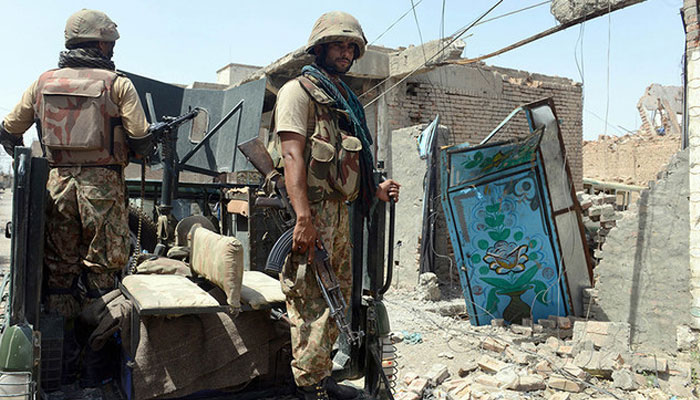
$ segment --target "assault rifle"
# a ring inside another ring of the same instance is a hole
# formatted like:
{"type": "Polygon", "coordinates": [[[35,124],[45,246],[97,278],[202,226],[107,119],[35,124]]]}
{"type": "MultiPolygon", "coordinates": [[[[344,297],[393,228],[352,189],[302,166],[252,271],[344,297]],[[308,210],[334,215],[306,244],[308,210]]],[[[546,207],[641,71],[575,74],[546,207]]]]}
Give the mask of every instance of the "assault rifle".
{"type": "MultiPolygon", "coordinates": [[[[278,207],[283,209],[287,212],[289,217],[283,223],[287,228],[274,245],[268,257],[265,269],[269,272],[280,273],[287,256],[292,250],[293,235],[296,216],[289,200],[284,182],[283,176],[276,171],[272,160],[266,148],[258,138],[254,138],[237,146],[252,165],[272,183],[275,191],[274,196],[279,200],[278,207]]],[[[350,343],[359,345],[364,332],[360,331],[352,331],[350,324],[346,318],[347,305],[340,289],[339,283],[330,263],[330,257],[321,243],[322,249],[315,249],[315,259],[311,266],[322,294],[329,308],[330,314],[333,318],[340,332],[345,335],[350,343]]]]}

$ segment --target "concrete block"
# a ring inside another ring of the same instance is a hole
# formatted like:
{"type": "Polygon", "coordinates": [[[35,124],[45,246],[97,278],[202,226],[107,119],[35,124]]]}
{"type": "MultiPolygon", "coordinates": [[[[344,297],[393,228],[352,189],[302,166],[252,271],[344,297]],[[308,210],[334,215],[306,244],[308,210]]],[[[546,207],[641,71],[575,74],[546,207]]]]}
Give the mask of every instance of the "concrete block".
{"type": "Polygon", "coordinates": [[[556,329],[556,322],[552,320],[548,319],[539,319],[538,322],[538,324],[544,327],[544,329],[556,329]]]}
{"type": "Polygon", "coordinates": [[[653,372],[666,373],[668,370],[668,361],[664,358],[657,357],[652,355],[643,355],[635,354],[631,357],[631,361],[630,363],[636,372],[653,372]]]}
{"type": "Polygon", "coordinates": [[[584,389],[583,385],[575,381],[569,379],[563,376],[556,374],[550,376],[547,382],[548,387],[553,389],[565,391],[575,393],[579,393],[584,389]]]}
{"type": "Polygon", "coordinates": [[[573,357],[574,353],[574,349],[573,346],[567,345],[562,345],[556,350],[556,354],[563,357],[573,357]]]}
{"type": "Polygon", "coordinates": [[[693,347],[693,346],[697,341],[697,336],[688,326],[684,325],[677,326],[676,335],[677,351],[690,351],[693,347]]]}
{"type": "Polygon", "coordinates": [[[484,386],[486,386],[494,388],[499,388],[501,383],[494,375],[490,375],[482,374],[484,375],[480,375],[475,378],[474,382],[484,386]]]}
{"type": "Polygon", "coordinates": [[[447,366],[442,364],[434,364],[429,371],[426,376],[431,384],[435,386],[439,385],[446,379],[450,376],[447,366]]]}
{"type": "Polygon", "coordinates": [[[575,365],[592,375],[597,377],[610,378],[613,371],[619,369],[624,362],[624,360],[619,353],[617,353],[584,350],[579,352],[574,359],[574,365],[575,365]]]}
{"type": "Polygon", "coordinates": [[[496,327],[503,327],[505,326],[505,322],[504,319],[499,318],[495,318],[490,321],[491,326],[496,327]]]}
{"type": "Polygon", "coordinates": [[[515,383],[510,386],[509,389],[524,392],[528,392],[533,391],[542,390],[546,388],[545,379],[538,375],[531,375],[519,376],[515,383]]]}
{"type": "Polygon", "coordinates": [[[582,369],[570,363],[568,363],[562,367],[563,370],[575,377],[579,379],[585,380],[588,378],[588,374],[582,369]]]}
{"type": "Polygon", "coordinates": [[[621,389],[630,391],[638,389],[638,384],[634,376],[633,372],[627,369],[621,369],[612,372],[613,386],[621,389]]]}
{"type": "Polygon", "coordinates": [[[567,330],[572,328],[572,322],[568,317],[556,316],[555,320],[559,329],[567,330]]]}
{"type": "Polygon", "coordinates": [[[551,336],[549,337],[548,337],[544,344],[539,346],[546,346],[550,348],[553,352],[556,352],[563,344],[558,338],[551,336]]]}
{"type": "Polygon", "coordinates": [[[541,361],[535,365],[535,370],[538,374],[542,375],[547,376],[551,375],[553,373],[553,369],[548,361],[542,360],[544,361],[541,361]]]}
{"type": "Polygon", "coordinates": [[[581,342],[587,340],[591,341],[597,349],[613,350],[619,352],[624,352],[629,351],[630,341],[630,327],[628,323],[618,322],[613,322],[591,321],[586,322],[582,321],[576,321],[574,325],[573,334],[573,342],[581,342]]]}
{"type": "Polygon", "coordinates": [[[442,387],[449,392],[451,392],[465,385],[469,385],[471,382],[471,380],[462,378],[458,378],[460,379],[449,379],[444,382],[443,381],[442,387]]]}
{"type": "Polygon", "coordinates": [[[669,363],[669,374],[673,376],[679,376],[683,377],[690,378],[691,375],[692,365],[690,362],[685,361],[681,361],[671,360],[669,363]]]}
{"type": "Polygon", "coordinates": [[[537,347],[536,346],[534,343],[530,342],[522,342],[520,346],[523,351],[534,352],[536,352],[537,347]]]}
{"type": "Polygon", "coordinates": [[[414,379],[408,387],[408,390],[415,393],[419,395],[422,395],[425,390],[429,385],[429,381],[425,378],[419,377],[421,378],[414,379]]]}
{"type": "Polygon", "coordinates": [[[529,355],[521,351],[516,349],[509,346],[505,351],[505,354],[508,359],[514,363],[524,365],[529,363],[530,359],[529,355]]]}
{"type": "Polygon", "coordinates": [[[458,371],[458,374],[460,377],[464,377],[468,375],[472,372],[478,369],[479,367],[476,361],[472,360],[470,360],[465,363],[461,365],[458,371]]]}
{"type": "Polygon", "coordinates": [[[528,336],[532,336],[533,331],[532,327],[515,324],[514,323],[511,327],[512,332],[516,334],[528,336]]]}
{"type": "Polygon", "coordinates": [[[477,362],[481,370],[486,372],[495,373],[506,367],[508,364],[501,361],[485,355],[484,354],[477,362]]]}

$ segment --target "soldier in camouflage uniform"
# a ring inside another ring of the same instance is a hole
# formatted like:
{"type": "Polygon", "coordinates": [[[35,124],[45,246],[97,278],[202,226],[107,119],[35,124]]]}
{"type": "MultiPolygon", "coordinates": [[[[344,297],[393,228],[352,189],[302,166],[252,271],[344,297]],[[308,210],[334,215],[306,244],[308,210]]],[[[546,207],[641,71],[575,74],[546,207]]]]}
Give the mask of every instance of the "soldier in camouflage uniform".
{"type": "MultiPolygon", "coordinates": [[[[43,150],[51,168],[47,185],[48,197],[45,243],[45,276],[47,289],[44,301],[45,311],[64,316],[64,384],[76,379],[81,348],[76,342],[76,337],[89,335],[89,331],[76,332],[78,314],[86,303],[115,288],[117,277],[128,261],[129,238],[123,169],[128,162],[128,144],[148,137],[148,124],[135,88],[129,79],[116,71],[111,59],[115,42],[119,37],[115,23],[103,12],[83,9],[68,18],[65,30],[65,50],[60,55],[58,68],[45,72],[27,90],[20,101],[0,126],[0,143],[11,156],[14,152],[14,147],[23,143],[22,134],[37,120],[43,150]]],[[[81,384],[92,387],[100,381],[100,355],[85,348],[81,384]]]]}
{"type": "Polygon", "coordinates": [[[276,134],[270,151],[284,169],[286,187],[297,218],[293,239],[293,250],[284,267],[281,278],[282,288],[287,297],[287,309],[291,324],[293,358],[292,368],[295,381],[304,399],[329,399],[328,394],[337,399],[351,399],[360,396],[359,391],[336,383],[330,378],[332,364],[330,353],[339,333],[308,264],[313,262],[315,248],[324,245],[346,301],[350,305],[352,279],[348,207],[346,202],[358,200],[366,211],[376,197],[386,202],[391,197],[398,201],[399,185],[391,179],[378,184],[374,181],[371,139],[362,107],[354,93],[340,78],[365,51],[366,40],[358,21],[349,14],[335,11],[322,15],[314,26],[306,50],[317,57],[315,63],[303,68],[302,75],[285,84],[279,91],[275,113],[276,134]]]}

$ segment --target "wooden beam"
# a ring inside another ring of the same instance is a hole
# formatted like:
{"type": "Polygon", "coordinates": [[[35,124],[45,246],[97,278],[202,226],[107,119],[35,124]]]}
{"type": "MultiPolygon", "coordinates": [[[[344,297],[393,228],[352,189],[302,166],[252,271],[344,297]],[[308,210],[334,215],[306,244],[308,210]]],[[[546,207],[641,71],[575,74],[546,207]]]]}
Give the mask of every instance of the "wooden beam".
{"type": "Polygon", "coordinates": [[[512,50],[534,41],[540,39],[578,24],[601,16],[620,9],[645,1],[646,0],[627,0],[611,6],[609,11],[606,9],[596,11],[583,17],[577,18],[565,23],[556,26],[515,43],[494,52],[474,58],[449,61],[444,62],[439,65],[454,64],[458,64],[462,65],[475,63],[504,53],[512,50]]]}

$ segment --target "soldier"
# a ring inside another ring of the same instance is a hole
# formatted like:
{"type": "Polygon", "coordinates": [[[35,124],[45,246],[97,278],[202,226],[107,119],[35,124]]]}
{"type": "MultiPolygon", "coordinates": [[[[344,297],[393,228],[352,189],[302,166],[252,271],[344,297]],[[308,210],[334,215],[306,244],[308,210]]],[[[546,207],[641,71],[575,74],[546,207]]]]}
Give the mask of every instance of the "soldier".
{"type": "MultiPolygon", "coordinates": [[[[77,317],[86,303],[116,288],[116,278],[128,261],[129,237],[123,169],[128,162],[128,143],[145,145],[149,126],[135,88],[128,78],[116,71],[112,60],[114,45],[119,36],[116,25],[105,13],[84,9],[68,17],[65,29],[65,50],[60,53],[58,67],[42,74],[27,90],[12,112],[6,116],[0,128],[0,142],[7,153],[13,156],[15,146],[23,145],[22,135],[36,120],[42,147],[51,168],[47,184],[48,198],[45,241],[45,310],[64,317],[64,353],[62,382],[66,384],[76,380],[79,369],[81,348],[76,341],[89,335],[89,328],[81,327],[77,317]]],[[[86,347],[82,356],[81,386],[95,386],[111,375],[106,357],[86,347]]]]}
{"type": "Polygon", "coordinates": [[[372,142],[362,106],[356,96],[340,78],[365,51],[366,40],[358,20],[346,13],[337,11],[324,14],[315,23],[306,48],[307,53],[315,55],[315,63],[304,67],[300,76],[286,83],[279,91],[275,113],[276,133],[271,152],[284,168],[285,182],[297,219],[293,237],[293,250],[282,272],[282,288],[286,295],[287,310],[291,323],[293,357],[292,368],[295,381],[304,399],[339,399],[351,399],[360,396],[359,390],[339,385],[330,378],[332,363],[330,354],[338,333],[313,275],[305,265],[313,261],[315,247],[322,244],[328,252],[344,296],[348,305],[352,284],[348,206],[346,202],[358,199],[366,213],[375,198],[385,201],[398,200],[399,184],[390,179],[377,185],[373,172],[372,142]]]}

